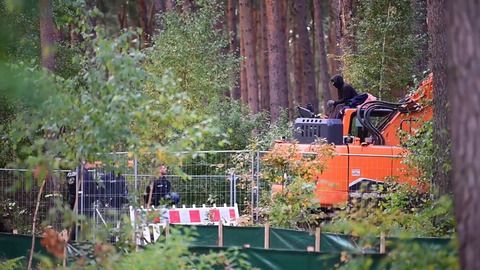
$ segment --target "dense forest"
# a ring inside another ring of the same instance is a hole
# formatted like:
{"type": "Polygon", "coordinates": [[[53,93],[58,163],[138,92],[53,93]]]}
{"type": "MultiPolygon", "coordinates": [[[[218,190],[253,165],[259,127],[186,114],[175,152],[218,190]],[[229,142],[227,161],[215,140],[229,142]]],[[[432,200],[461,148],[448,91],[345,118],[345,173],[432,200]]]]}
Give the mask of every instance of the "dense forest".
{"type": "MultiPolygon", "coordinates": [[[[416,89],[421,81],[433,73],[433,118],[403,145],[410,153],[404,161],[417,173],[418,183],[429,185],[429,191],[394,185],[386,187],[392,193],[384,200],[350,206],[327,218],[326,228],[334,232],[372,236],[385,232],[396,235],[448,237],[452,239],[451,250],[429,250],[422,259],[417,250],[400,247],[387,257],[390,268],[470,269],[480,269],[480,260],[476,258],[480,245],[475,229],[480,225],[480,215],[477,206],[480,201],[480,166],[476,160],[480,147],[475,138],[479,131],[478,103],[480,82],[478,78],[480,27],[475,18],[480,13],[480,3],[475,0],[446,1],[441,0],[72,0],[0,0],[0,168],[24,168],[34,170],[33,176],[43,188],[46,176],[53,170],[71,168],[90,160],[107,160],[110,152],[129,152],[138,157],[154,152],[157,163],[180,164],[184,159],[172,153],[206,150],[245,150],[268,151],[277,140],[292,137],[292,122],[297,116],[297,106],[310,108],[317,117],[327,117],[331,111],[329,100],[342,99],[330,78],[338,74],[359,93],[369,93],[384,102],[397,102],[416,89]]],[[[291,193],[299,197],[268,201],[270,222],[280,227],[302,229],[326,217],[310,211],[302,219],[286,214],[285,207],[315,208],[303,169],[292,165],[290,173],[303,180],[292,185],[291,193]]],[[[229,269],[240,268],[235,256],[220,262],[208,256],[196,258],[185,245],[162,245],[162,250],[176,257],[191,254],[177,268],[190,268],[205,262],[205,269],[219,264],[229,269]]],[[[158,251],[150,251],[124,260],[101,261],[99,265],[105,269],[128,268],[158,251]]],[[[369,269],[369,262],[352,258],[345,269],[369,269]]],[[[276,157],[266,157],[271,167],[278,166],[276,157]]],[[[305,166],[320,166],[305,160],[305,166]]],[[[285,159],[283,165],[293,163],[297,161],[285,159]]],[[[185,241],[180,234],[177,242],[185,241]]]]}

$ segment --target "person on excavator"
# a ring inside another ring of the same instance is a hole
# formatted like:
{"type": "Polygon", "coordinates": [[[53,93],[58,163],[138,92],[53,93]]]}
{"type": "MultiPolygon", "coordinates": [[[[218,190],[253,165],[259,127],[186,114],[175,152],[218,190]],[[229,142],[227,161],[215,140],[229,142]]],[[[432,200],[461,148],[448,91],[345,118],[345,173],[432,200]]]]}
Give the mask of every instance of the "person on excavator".
{"type": "Polygon", "coordinates": [[[357,91],[349,84],[344,82],[343,76],[339,75],[335,75],[330,80],[335,88],[337,88],[338,92],[338,97],[340,99],[336,101],[330,100],[327,103],[328,108],[329,106],[331,112],[330,114],[331,118],[341,118],[339,117],[344,106],[350,106],[351,100],[358,95],[357,91]]]}

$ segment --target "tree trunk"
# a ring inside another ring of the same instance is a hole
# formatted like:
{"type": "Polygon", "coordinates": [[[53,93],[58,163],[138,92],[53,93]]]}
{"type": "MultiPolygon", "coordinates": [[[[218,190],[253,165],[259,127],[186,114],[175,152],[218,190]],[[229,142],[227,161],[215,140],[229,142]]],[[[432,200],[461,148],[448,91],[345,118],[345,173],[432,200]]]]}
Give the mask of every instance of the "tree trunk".
{"type": "Polygon", "coordinates": [[[322,89],[323,97],[323,109],[324,113],[327,112],[327,106],[326,104],[328,100],[333,99],[330,91],[329,82],[328,66],[326,53],[325,46],[325,41],[323,27],[323,19],[321,7],[321,0],[313,0],[314,4],[314,17],[316,37],[318,53],[320,74],[320,84],[322,89]]]}
{"type": "Polygon", "coordinates": [[[329,75],[332,76],[339,73],[342,67],[341,63],[340,58],[343,54],[342,50],[340,45],[341,35],[339,24],[339,5],[338,0],[329,0],[329,8],[330,6],[329,14],[329,18],[330,22],[329,26],[328,47],[327,49],[328,51],[329,75]]]}
{"type": "MultiPolygon", "coordinates": [[[[248,89],[246,71],[245,47],[244,44],[244,35],[240,35],[240,52],[241,58],[240,69],[240,98],[242,103],[246,105],[248,104],[248,89]]],[[[240,33],[242,33],[242,27],[240,24],[240,33]]]]}
{"type": "MultiPolygon", "coordinates": [[[[293,52],[293,94],[294,103],[301,106],[306,106],[303,102],[306,98],[305,97],[304,77],[302,72],[304,67],[300,41],[297,35],[298,28],[297,24],[293,23],[294,24],[293,31],[293,36],[291,46],[294,48],[290,48],[293,52]]],[[[296,13],[293,17],[294,18],[296,17],[296,13]]]]}
{"type": "Polygon", "coordinates": [[[417,55],[414,67],[414,75],[421,76],[423,72],[428,69],[428,40],[427,11],[427,0],[412,0],[411,2],[413,13],[414,22],[413,23],[413,29],[415,37],[415,41],[418,45],[418,55],[417,55]]]}
{"type": "Polygon", "coordinates": [[[259,6],[258,18],[259,20],[258,27],[256,28],[258,33],[257,44],[259,80],[260,90],[260,111],[269,111],[270,107],[269,88],[268,63],[268,55],[267,32],[266,9],[265,5],[265,1],[260,1],[259,6]]]}
{"type": "MultiPolygon", "coordinates": [[[[288,78],[291,83],[291,90],[289,92],[292,98],[293,103],[297,105],[304,106],[303,102],[305,93],[304,89],[303,62],[303,58],[301,50],[301,46],[300,41],[298,37],[298,29],[299,27],[297,21],[298,12],[296,11],[294,2],[290,1],[290,5],[288,5],[288,15],[289,29],[286,30],[287,39],[289,42],[287,46],[289,55],[290,55],[289,59],[290,63],[287,64],[287,71],[290,76],[288,78]],[[289,78],[293,75],[293,79],[289,78]]],[[[293,108],[293,104],[290,104],[289,103],[289,108],[293,108]]]]}
{"type": "Polygon", "coordinates": [[[446,63],[445,59],[446,55],[446,28],[444,12],[445,6],[445,0],[428,0],[429,35],[431,40],[430,45],[430,52],[431,56],[430,67],[434,74],[433,81],[433,141],[435,142],[434,153],[436,160],[434,164],[433,183],[440,194],[446,194],[451,193],[450,174],[449,170],[444,167],[450,163],[449,109],[448,98],[448,94],[446,86],[446,63]]]}
{"type": "Polygon", "coordinates": [[[480,111],[479,107],[480,93],[480,80],[478,75],[480,71],[480,52],[477,47],[480,42],[480,25],[477,20],[480,15],[480,2],[476,0],[464,0],[460,1],[444,1],[448,4],[444,10],[447,20],[446,26],[447,32],[447,45],[448,51],[446,55],[448,67],[447,79],[452,109],[452,114],[455,118],[452,124],[453,180],[454,201],[460,257],[461,269],[469,270],[480,269],[480,261],[478,257],[480,246],[480,238],[478,232],[480,225],[480,183],[479,179],[480,173],[480,142],[478,138],[480,127],[480,111]]]}
{"type": "Polygon", "coordinates": [[[282,27],[282,22],[284,15],[282,15],[281,2],[274,0],[267,0],[266,2],[267,18],[269,58],[270,102],[271,120],[276,121],[280,114],[281,108],[288,108],[287,72],[286,65],[286,56],[285,33],[282,27]]]}
{"type": "Polygon", "coordinates": [[[50,0],[39,0],[40,22],[40,31],[41,53],[41,62],[43,67],[51,71],[55,71],[55,36],[53,18],[52,4],[50,0]]]}
{"type": "Polygon", "coordinates": [[[183,0],[182,7],[182,12],[187,13],[191,12],[195,10],[195,2],[194,4],[193,0],[183,0]]]}
{"type": "Polygon", "coordinates": [[[240,23],[242,31],[241,33],[243,37],[243,43],[245,55],[246,60],[246,74],[248,97],[248,103],[250,110],[254,113],[258,113],[258,79],[256,63],[256,55],[255,51],[256,45],[255,34],[256,32],[254,26],[254,19],[252,7],[251,0],[240,0],[239,3],[240,23]]]}
{"type": "Polygon", "coordinates": [[[294,16],[292,16],[290,6],[294,0],[285,0],[281,1],[281,27],[285,34],[285,38],[286,62],[287,84],[286,88],[288,94],[287,98],[288,106],[287,108],[289,112],[292,112],[294,108],[294,100],[295,88],[293,84],[294,79],[291,74],[294,69],[294,62],[293,64],[294,56],[294,51],[292,42],[294,33],[292,26],[295,26],[294,20],[294,16]]]}
{"type": "Polygon", "coordinates": [[[298,36],[303,66],[302,68],[303,72],[303,92],[301,104],[305,105],[309,103],[312,104],[315,111],[318,111],[318,97],[316,88],[314,67],[310,36],[308,32],[307,25],[308,16],[307,9],[307,0],[296,0],[294,6],[296,13],[296,23],[298,32],[298,36]]]}
{"type": "Polygon", "coordinates": [[[340,0],[340,14],[339,19],[340,27],[339,25],[341,36],[341,48],[344,54],[348,54],[349,55],[354,54],[356,50],[354,34],[353,28],[354,8],[354,0],[340,0]]]}
{"type": "MultiPolygon", "coordinates": [[[[237,32],[238,15],[237,14],[237,4],[238,4],[237,0],[228,0],[227,7],[227,25],[229,36],[229,50],[237,59],[239,55],[239,44],[237,32]]],[[[240,83],[239,78],[236,73],[234,79],[235,83],[230,92],[230,96],[234,99],[238,100],[241,96],[240,91],[240,83]]]]}
{"type": "MultiPolygon", "coordinates": [[[[97,4],[97,0],[85,0],[85,8],[87,12],[91,12],[95,9],[97,4]]],[[[94,31],[94,29],[97,25],[97,21],[96,16],[88,16],[88,22],[89,26],[93,32],[92,33],[93,35],[97,35],[96,34],[94,31]]]]}
{"type": "Polygon", "coordinates": [[[165,9],[165,1],[163,0],[154,0],[154,5],[155,13],[162,13],[165,9]]]}
{"type": "Polygon", "coordinates": [[[154,6],[149,4],[148,7],[145,0],[138,0],[137,5],[138,3],[138,7],[137,10],[139,14],[140,25],[143,31],[142,30],[142,35],[145,46],[146,46],[151,43],[151,39],[153,35],[153,18],[154,6]]]}
{"type": "Polygon", "coordinates": [[[176,1],[174,0],[165,0],[165,10],[168,11],[173,11],[175,9],[176,5],[176,1]]]}

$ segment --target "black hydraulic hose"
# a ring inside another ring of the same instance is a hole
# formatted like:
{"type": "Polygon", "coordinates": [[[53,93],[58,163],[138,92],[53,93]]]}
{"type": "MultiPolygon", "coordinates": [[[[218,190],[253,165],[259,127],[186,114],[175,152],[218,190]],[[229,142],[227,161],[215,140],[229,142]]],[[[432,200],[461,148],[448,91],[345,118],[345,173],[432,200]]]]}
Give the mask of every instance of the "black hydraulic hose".
{"type": "Polygon", "coordinates": [[[386,142],[383,136],[380,132],[394,116],[396,111],[400,111],[400,109],[406,103],[396,103],[381,101],[372,101],[364,104],[357,109],[357,118],[362,125],[369,130],[373,137],[374,143],[382,145],[386,142]],[[387,117],[376,127],[371,120],[371,113],[378,109],[385,109],[391,111],[387,117]],[[363,111],[363,115],[361,115],[362,109],[363,111]]]}

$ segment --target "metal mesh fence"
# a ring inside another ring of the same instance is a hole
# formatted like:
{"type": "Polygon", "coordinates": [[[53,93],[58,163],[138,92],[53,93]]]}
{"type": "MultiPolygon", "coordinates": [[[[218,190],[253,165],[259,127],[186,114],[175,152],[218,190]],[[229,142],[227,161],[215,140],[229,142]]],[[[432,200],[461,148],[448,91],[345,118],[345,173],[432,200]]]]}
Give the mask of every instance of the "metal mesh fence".
{"type": "MultiPolygon", "coordinates": [[[[0,169],[0,231],[15,231],[26,233],[31,231],[33,215],[36,205],[37,196],[41,184],[33,178],[32,172],[26,170],[16,169],[0,169]]],[[[49,210],[54,208],[57,201],[64,201],[67,197],[67,187],[64,176],[67,171],[55,171],[49,178],[45,185],[43,195],[40,200],[37,218],[37,222],[41,227],[43,222],[48,222],[50,226],[57,228],[61,228],[61,217],[49,215],[49,210]]]]}
{"type": "MultiPolygon", "coordinates": [[[[205,151],[196,153],[192,156],[185,159],[179,169],[186,175],[179,175],[170,169],[166,177],[171,184],[171,191],[179,195],[179,204],[188,206],[205,204],[210,205],[216,204],[220,205],[224,204],[231,205],[238,203],[241,212],[245,210],[251,205],[251,192],[252,182],[256,174],[253,166],[255,153],[247,151],[205,151]]],[[[138,165],[140,173],[148,172],[137,176],[137,187],[140,194],[140,204],[146,205],[147,201],[147,187],[154,181],[159,178],[152,166],[144,166],[140,160],[138,165]]]]}
{"type": "MultiPolygon", "coordinates": [[[[145,206],[148,200],[147,187],[159,178],[156,166],[148,162],[148,158],[138,160],[125,153],[115,153],[113,158],[101,164],[87,164],[73,170],[54,171],[54,181],[47,181],[40,203],[37,223],[52,226],[57,229],[62,229],[62,218],[57,214],[49,215],[49,211],[55,207],[55,201],[60,202],[63,206],[74,209],[77,200],[77,212],[92,220],[95,226],[116,226],[121,216],[128,213],[128,206],[132,205],[136,207],[145,206]],[[77,189],[78,195],[74,196],[77,189]]],[[[259,179],[259,153],[246,151],[204,151],[185,158],[180,168],[181,174],[171,169],[166,176],[171,185],[171,191],[178,195],[177,205],[196,206],[217,204],[238,205],[240,213],[249,213],[259,202],[257,190],[259,179]]],[[[40,183],[34,179],[30,171],[19,169],[0,169],[0,227],[0,231],[10,231],[14,229],[21,233],[30,233],[40,183]]],[[[167,200],[162,203],[174,204],[167,200]]]]}

